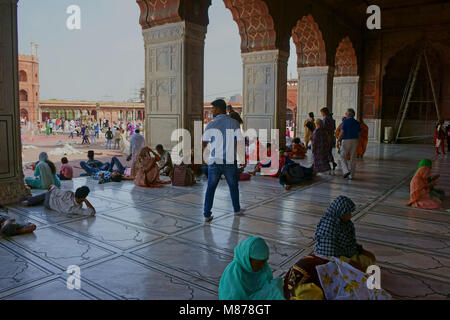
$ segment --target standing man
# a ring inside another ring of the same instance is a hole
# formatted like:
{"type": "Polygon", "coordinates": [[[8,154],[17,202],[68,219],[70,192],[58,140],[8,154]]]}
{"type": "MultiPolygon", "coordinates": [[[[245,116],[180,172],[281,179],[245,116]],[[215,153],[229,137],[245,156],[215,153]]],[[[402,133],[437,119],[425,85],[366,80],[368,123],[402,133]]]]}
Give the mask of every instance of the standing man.
{"type": "Polygon", "coordinates": [[[344,178],[349,178],[349,180],[352,180],[354,176],[356,168],[356,163],[355,159],[358,146],[359,142],[359,136],[361,131],[361,127],[359,122],[354,119],[355,113],[355,109],[348,109],[346,113],[347,118],[343,121],[341,129],[338,140],[342,140],[341,147],[341,151],[340,155],[341,159],[341,163],[343,170],[344,178]],[[347,159],[347,154],[351,155],[350,156],[350,165],[347,159]]]}
{"type": "Polygon", "coordinates": [[[305,120],[304,125],[305,132],[304,139],[305,146],[308,148],[308,145],[311,140],[313,132],[314,132],[315,128],[315,124],[314,113],[312,112],[309,113],[309,118],[305,120]]]}
{"type": "Polygon", "coordinates": [[[327,107],[320,109],[320,111],[323,117],[323,127],[326,131],[328,136],[329,142],[329,162],[332,163],[332,169],[333,175],[337,165],[335,161],[334,160],[333,153],[333,149],[336,143],[334,133],[335,135],[336,125],[335,121],[332,117],[332,115],[327,107]]]}
{"type": "Polygon", "coordinates": [[[111,149],[112,140],[113,138],[113,134],[110,127],[109,129],[108,127],[108,129],[105,135],[106,139],[106,149],[111,149]]]}
{"type": "Polygon", "coordinates": [[[114,149],[120,149],[121,133],[119,129],[117,127],[114,134],[115,146],[114,144],[114,149]]]}
{"type": "Polygon", "coordinates": [[[239,177],[236,154],[236,142],[243,139],[238,122],[227,115],[226,112],[227,106],[222,98],[212,102],[212,113],[214,118],[207,126],[203,138],[203,149],[209,142],[211,151],[208,160],[208,183],[205,196],[204,209],[204,218],[207,223],[211,222],[213,218],[211,210],[213,206],[214,197],[217,186],[223,174],[228,184],[235,215],[238,216],[243,215],[245,209],[240,208],[239,193],[239,187],[238,183],[239,177]],[[227,141],[227,130],[234,130],[234,141],[227,141]],[[221,138],[214,135],[220,132],[221,138]],[[235,160],[230,163],[231,159],[235,160]]]}
{"type": "Polygon", "coordinates": [[[145,138],[140,134],[140,130],[138,129],[134,131],[136,133],[132,135],[129,142],[130,142],[130,154],[127,159],[127,161],[134,160],[136,156],[142,148],[146,145],[145,138]]]}

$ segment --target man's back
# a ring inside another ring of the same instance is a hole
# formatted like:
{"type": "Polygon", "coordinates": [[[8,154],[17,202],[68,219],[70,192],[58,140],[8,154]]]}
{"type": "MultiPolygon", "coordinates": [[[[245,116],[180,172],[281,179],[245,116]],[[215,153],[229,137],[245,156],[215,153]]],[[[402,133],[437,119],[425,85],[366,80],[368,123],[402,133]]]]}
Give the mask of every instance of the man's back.
{"type": "Polygon", "coordinates": [[[210,142],[214,147],[211,153],[209,159],[210,164],[215,161],[220,163],[222,161],[226,163],[227,156],[227,152],[231,152],[233,154],[232,158],[235,159],[235,154],[234,141],[228,145],[226,135],[227,137],[227,130],[234,130],[237,134],[237,140],[242,140],[242,136],[240,132],[240,126],[238,122],[225,114],[221,114],[213,118],[215,119],[208,124],[205,130],[205,133],[203,137],[203,141],[210,142]],[[208,130],[215,130],[213,129],[220,131],[222,135],[222,146],[220,141],[215,141],[214,132],[210,131],[208,135],[208,130]],[[216,147],[218,150],[222,149],[222,157],[218,153],[216,157],[216,147]]]}

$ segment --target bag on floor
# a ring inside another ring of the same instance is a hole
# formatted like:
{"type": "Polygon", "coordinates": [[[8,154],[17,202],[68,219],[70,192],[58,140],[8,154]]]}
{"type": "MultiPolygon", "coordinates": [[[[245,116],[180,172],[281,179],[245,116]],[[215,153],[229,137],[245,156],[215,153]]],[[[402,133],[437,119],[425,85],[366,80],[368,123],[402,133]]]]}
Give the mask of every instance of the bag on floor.
{"type": "Polygon", "coordinates": [[[172,185],[175,186],[191,186],[196,183],[193,171],[187,165],[183,164],[179,165],[175,165],[173,171],[172,185]]]}

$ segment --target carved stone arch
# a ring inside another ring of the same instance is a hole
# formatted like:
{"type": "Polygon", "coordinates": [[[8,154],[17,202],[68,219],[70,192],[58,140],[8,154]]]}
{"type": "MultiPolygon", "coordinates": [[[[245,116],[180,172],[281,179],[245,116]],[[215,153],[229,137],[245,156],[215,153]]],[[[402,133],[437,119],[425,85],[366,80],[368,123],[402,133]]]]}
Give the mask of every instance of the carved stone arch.
{"type": "Polygon", "coordinates": [[[19,73],[19,81],[22,82],[27,82],[27,75],[26,71],[22,70],[20,70],[19,73]]]}
{"type": "Polygon", "coordinates": [[[313,17],[309,14],[298,21],[295,27],[293,28],[292,33],[293,40],[296,46],[298,59],[297,58],[298,67],[327,66],[327,59],[325,43],[320,29],[313,17]]]}
{"type": "Polygon", "coordinates": [[[340,42],[336,51],[335,60],[335,77],[352,76],[358,76],[358,70],[357,57],[351,41],[349,37],[347,36],[340,42]]]}
{"type": "Polygon", "coordinates": [[[274,26],[274,22],[267,5],[263,0],[224,0],[225,5],[232,13],[233,19],[238,25],[241,38],[241,50],[243,53],[267,50],[272,50],[276,49],[276,34],[274,26]]]}

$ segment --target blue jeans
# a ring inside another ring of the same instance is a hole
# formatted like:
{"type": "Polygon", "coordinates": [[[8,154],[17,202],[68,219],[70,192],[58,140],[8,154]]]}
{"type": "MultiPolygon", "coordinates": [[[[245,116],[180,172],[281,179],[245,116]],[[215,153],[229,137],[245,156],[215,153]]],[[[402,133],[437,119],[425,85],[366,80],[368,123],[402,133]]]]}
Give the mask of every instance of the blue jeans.
{"type": "Polygon", "coordinates": [[[108,163],[104,163],[101,167],[97,167],[95,168],[88,165],[87,164],[86,162],[82,161],[80,163],[81,168],[83,168],[89,176],[99,171],[108,171],[109,169],[110,164],[108,163]]]}
{"type": "Polygon", "coordinates": [[[236,164],[212,164],[208,166],[208,183],[205,197],[204,208],[204,217],[207,218],[211,216],[212,214],[211,210],[213,206],[214,197],[217,186],[221,178],[222,173],[225,177],[230,190],[230,193],[235,214],[241,210],[239,200],[239,190],[238,181],[239,179],[238,168],[236,164]]]}
{"type": "Polygon", "coordinates": [[[120,161],[117,157],[113,157],[109,166],[109,171],[113,172],[114,166],[115,165],[117,166],[117,170],[115,170],[121,173],[125,173],[124,172],[126,168],[126,167],[123,166],[120,161]]]}

